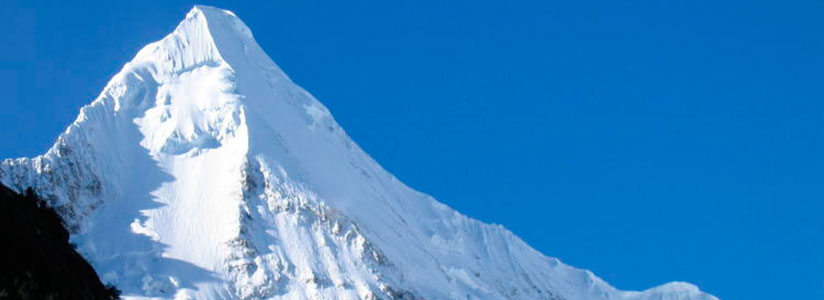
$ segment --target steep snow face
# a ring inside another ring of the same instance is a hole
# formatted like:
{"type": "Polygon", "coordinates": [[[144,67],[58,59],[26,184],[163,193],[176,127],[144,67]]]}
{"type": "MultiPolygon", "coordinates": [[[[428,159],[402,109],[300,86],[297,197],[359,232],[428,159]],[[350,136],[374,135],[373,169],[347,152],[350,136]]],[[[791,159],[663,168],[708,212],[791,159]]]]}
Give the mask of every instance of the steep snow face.
{"type": "Polygon", "coordinates": [[[506,229],[467,218],[424,194],[412,190],[379,166],[346,135],[323,105],[289,79],[259,47],[248,28],[232,12],[197,5],[169,36],[147,46],[113,78],[96,100],[87,106],[45,155],[4,161],[0,165],[0,182],[19,190],[32,187],[62,213],[74,232],[73,239],[104,279],[122,289],[126,298],[195,299],[555,299],[700,300],[717,299],[686,283],[669,283],[640,293],[617,290],[588,271],[573,268],[535,251],[506,229]]]}

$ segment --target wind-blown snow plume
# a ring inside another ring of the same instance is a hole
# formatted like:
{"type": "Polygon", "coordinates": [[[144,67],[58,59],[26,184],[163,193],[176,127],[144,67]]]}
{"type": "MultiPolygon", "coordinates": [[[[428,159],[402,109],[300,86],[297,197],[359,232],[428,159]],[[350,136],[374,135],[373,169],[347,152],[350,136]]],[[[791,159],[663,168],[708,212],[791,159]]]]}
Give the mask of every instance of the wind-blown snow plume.
{"type": "Polygon", "coordinates": [[[716,300],[688,283],[669,283],[640,293],[617,290],[589,272],[571,267],[534,250],[501,226],[489,225],[464,216],[424,194],[412,190],[379,166],[346,135],[323,105],[288,78],[255,42],[250,30],[232,12],[197,5],[169,36],[144,48],[109,83],[98,98],[86,107],[46,154],[30,159],[4,160],[0,166],[0,182],[19,190],[31,186],[62,213],[74,231],[73,239],[104,280],[117,285],[127,298],[206,299],[633,299],[716,300]]]}

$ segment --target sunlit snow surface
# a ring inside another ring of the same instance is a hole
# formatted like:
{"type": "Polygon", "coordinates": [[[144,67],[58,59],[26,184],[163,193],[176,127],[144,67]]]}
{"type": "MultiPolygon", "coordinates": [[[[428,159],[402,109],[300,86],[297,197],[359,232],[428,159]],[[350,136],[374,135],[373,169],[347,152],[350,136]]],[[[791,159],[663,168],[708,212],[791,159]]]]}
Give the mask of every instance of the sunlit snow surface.
{"type": "Polygon", "coordinates": [[[121,288],[126,298],[197,299],[705,299],[717,299],[686,283],[670,283],[642,292],[620,292],[590,272],[571,267],[534,250],[504,228],[469,219],[424,194],[412,190],[379,166],[346,135],[322,104],[290,80],[258,46],[248,28],[232,12],[197,5],[168,37],[147,46],[111,80],[97,100],[82,109],[80,115],[46,154],[32,159],[5,160],[0,167],[0,181],[18,190],[33,187],[60,210],[74,230],[73,239],[104,280],[121,288]]]}

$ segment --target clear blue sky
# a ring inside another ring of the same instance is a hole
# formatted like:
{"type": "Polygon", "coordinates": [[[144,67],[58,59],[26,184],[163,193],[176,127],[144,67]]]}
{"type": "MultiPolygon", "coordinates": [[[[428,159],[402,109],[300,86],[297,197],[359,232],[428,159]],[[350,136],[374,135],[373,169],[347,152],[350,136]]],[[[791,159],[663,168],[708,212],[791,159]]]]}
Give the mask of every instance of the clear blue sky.
{"type": "MultiPolygon", "coordinates": [[[[673,280],[689,281],[724,299],[824,299],[824,40],[824,1],[631,1],[288,1],[261,3],[206,3],[233,10],[251,27],[259,43],[290,76],[325,103],[348,133],[384,166],[408,184],[473,217],[507,226],[538,250],[576,266],[590,269],[621,289],[641,289],[673,280]]],[[[35,4],[5,0],[0,11],[0,141],[0,157],[31,156],[42,152],[141,46],[171,31],[193,2],[57,4],[42,0],[35,4]]]]}

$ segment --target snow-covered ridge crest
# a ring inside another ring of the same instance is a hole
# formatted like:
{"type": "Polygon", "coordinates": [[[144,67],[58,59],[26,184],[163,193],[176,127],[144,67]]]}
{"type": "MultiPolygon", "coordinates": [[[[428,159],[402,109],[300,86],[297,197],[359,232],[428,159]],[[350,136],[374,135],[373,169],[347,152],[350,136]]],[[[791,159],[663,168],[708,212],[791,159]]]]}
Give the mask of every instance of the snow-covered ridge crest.
{"type": "MultiPolygon", "coordinates": [[[[242,43],[249,42],[252,38],[251,31],[239,20],[231,12],[204,6],[197,6],[188,13],[183,21],[176,27],[174,31],[162,40],[150,44],[140,50],[131,64],[137,64],[148,62],[156,64],[157,70],[163,72],[183,72],[204,64],[211,64],[215,65],[224,62],[210,28],[212,26],[223,26],[217,31],[224,31],[229,30],[234,31],[233,38],[244,39],[233,42],[242,43]]],[[[225,38],[220,42],[226,42],[225,38]]]]}
{"type": "Polygon", "coordinates": [[[8,159],[0,163],[0,182],[19,190],[32,187],[58,208],[75,230],[72,238],[104,279],[120,287],[128,299],[554,299],[699,300],[716,299],[688,283],[670,283],[642,292],[619,291],[588,271],[577,269],[537,252],[505,228],[473,220],[398,181],[356,145],[317,99],[292,82],[256,43],[248,27],[230,11],[196,5],[170,35],[143,48],[106,86],[100,96],[86,107],[46,154],[34,158],[8,159]]]}

